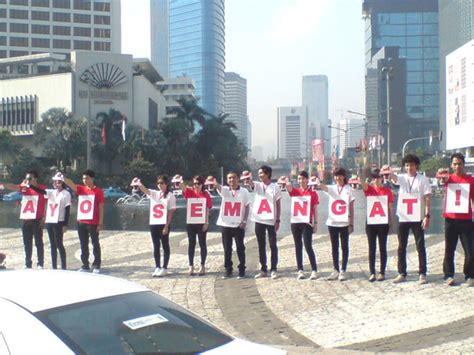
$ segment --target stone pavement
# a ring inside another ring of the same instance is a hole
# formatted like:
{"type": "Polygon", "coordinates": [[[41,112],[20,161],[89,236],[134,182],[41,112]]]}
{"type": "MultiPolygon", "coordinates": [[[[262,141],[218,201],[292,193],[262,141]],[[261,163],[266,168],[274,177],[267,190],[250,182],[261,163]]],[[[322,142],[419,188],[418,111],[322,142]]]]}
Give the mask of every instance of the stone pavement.
{"type": "MultiPolygon", "coordinates": [[[[427,235],[429,284],[418,286],[416,273],[418,261],[413,239],[410,239],[408,254],[409,281],[403,284],[395,285],[388,281],[368,283],[367,241],[364,235],[351,235],[350,240],[349,280],[343,282],[320,279],[313,281],[296,279],[293,240],[291,236],[279,236],[279,266],[280,278],[273,280],[268,278],[255,280],[253,276],[258,268],[257,242],[254,235],[246,236],[247,256],[247,278],[240,280],[235,278],[223,279],[223,253],[219,233],[208,234],[208,273],[204,276],[187,277],[187,239],[185,233],[171,233],[171,246],[170,275],[164,278],[151,278],[154,267],[150,237],[148,232],[104,231],[101,236],[104,274],[120,277],[142,284],[196,313],[234,335],[246,339],[287,349],[290,353],[303,354],[322,352],[338,353],[365,352],[474,353],[474,288],[467,288],[462,282],[462,249],[459,244],[456,264],[458,286],[448,287],[442,281],[442,262],[444,250],[443,236],[427,235]]],[[[7,268],[19,268],[23,267],[23,249],[20,229],[0,229],[0,250],[7,253],[7,268]]],[[[325,229],[316,235],[313,242],[321,276],[327,276],[332,268],[329,238],[325,229]]],[[[75,231],[68,231],[65,237],[69,269],[79,268],[79,244],[75,231]]],[[[389,255],[387,273],[389,279],[396,276],[396,256],[397,238],[392,234],[389,238],[389,255]]],[[[45,232],[45,251],[46,267],[50,267],[49,246],[45,232]]],[[[199,250],[196,250],[196,263],[199,259],[199,250]]],[[[237,260],[234,252],[233,261],[237,260]]]]}

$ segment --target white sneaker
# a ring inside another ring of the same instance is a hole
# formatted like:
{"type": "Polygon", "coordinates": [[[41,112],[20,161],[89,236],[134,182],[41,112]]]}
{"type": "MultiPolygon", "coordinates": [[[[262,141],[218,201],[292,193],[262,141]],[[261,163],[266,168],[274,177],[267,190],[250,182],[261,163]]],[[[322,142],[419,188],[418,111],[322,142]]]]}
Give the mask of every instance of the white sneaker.
{"type": "Polygon", "coordinates": [[[273,279],[277,279],[278,277],[278,275],[276,271],[271,271],[271,278],[273,279]]]}
{"type": "Polygon", "coordinates": [[[92,270],[93,275],[94,274],[100,274],[101,271],[99,270],[101,269],[95,268],[92,270]]]}
{"type": "Polygon", "coordinates": [[[338,280],[341,281],[343,281],[347,280],[347,273],[345,271],[341,271],[339,274],[338,280]]]}
{"type": "Polygon", "coordinates": [[[152,272],[152,277],[158,277],[161,270],[161,269],[157,267],[157,269],[156,267],[153,273],[152,272]]]}
{"type": "Polygon", "coordinates": [[[297,273],[297,279],[300,280],[304,279],[305,277],[304,271],[303,270],[299,270],[297,273]]]}
{"type": "Polygon", "coordinates": [[[37,267],[38,270],[42,270],[43,268],[43,266],[39,265],[37,267]]]}
{"type": "Polygon", "coordinates": [[[315,280],[319,278],[319,276],[317,272],[318,271],[312,271],[310,276],[309,279],[311,280],[315,280]]]}
{"type": "Polygon", "coordinates": [[[158,276],[161,277],[166,276],[168,273],[166,268],[163,268],[159,271],[158,276]]]}
{"type": "Polygon", "coordinates": [[[339,272],[336,270],[334,270],[327,278],[327,280],[337,280],[339,277],[339,272]]]}
{"type": "Polygon", "coordinates": [[[468,278],[466,281],[466,286],[469,287],[474,287],[474,278],[468,278]]]}
{"type": "Polygon", "coordinates": [[[428,282],[426,275],[422,274],[420,274],[419,277],[419,283],[420,285],[427,284],[428,282]]]}
{"type": "Polygon", "coordinates": [[[261,271],[259,273],[255,275],[255,279],[262,278],[264,278],[268,276],[267,272],[261,271]]]}

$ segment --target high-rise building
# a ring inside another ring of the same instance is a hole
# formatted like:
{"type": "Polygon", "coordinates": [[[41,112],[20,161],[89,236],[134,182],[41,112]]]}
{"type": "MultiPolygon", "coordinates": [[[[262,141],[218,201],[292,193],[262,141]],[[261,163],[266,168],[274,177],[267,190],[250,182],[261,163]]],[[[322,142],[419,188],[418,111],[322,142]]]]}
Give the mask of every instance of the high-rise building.
{"type": "MultiPolygon", "coordinates": [[[[384,47],[398,47],[398,57],[406,59],[406,72],[398,71],[390,62],[390,57],[386,58],[388,63],[379,70],[385,71],[379,75],[389,80],[389,91],[393,79],[400,75],[406,80],[405,101],[404,107],[395,107],[390,104],[389,110],[379,109],[377,117],[381,125],[387,122],[387,115],[393,116],[398,113],[406,116],[408,124],[408,138],[427,136],[430,130],[438,130],[439,124],[439,54],[438,21],[438,0],[399,0],[395,1],[387,0],[363,0],[363,14],[365,22],[365,60],[367,69],[375,69],[374,56],[384,47]]],[[[367,109],[382,106],[383,97],[376,98],[370,94],[368,89],[370,85],[366,82],[366,101],[367,109]]],[[[424,145],[424,141],[420,141],[419,145],[424,145]]],[[[371,76],[366,74],[366,80],[371,76]]]]}
{"type": "Polygon", "coordinates": [[[277,157],[281,159],[298,160],[303,158],[307,158],[307,153],[309,155],[307,138],[308,124],[305,111],[301,106],[293,106],[289,107],[278,107],[278,152],[277,157]]]}
{"type": "Polygon", "coordinates": [[[344,119],[340,120],[338,124],[339,132],[339,157],[342,158],[347,156],[347,148],[353,148],[359,145],[361,141],[365,136],[365,123],[363,119],[357,118],[351,118],[349,119],[344,119]]]}
{"type": "Polygon", "coordinates": [[[152,61],[159,71],[168,74],[167,78],[175,78],[183,75],[191,77],[196,85],[196,96],[200,98],[200,105],[208,112],[216,115],[224,111],[225,90],[224,85],[225,57],[225,13],[224,0],[150,0],[151,15],[152,61]]]}
{"type": "MultiPolygon", "coordinates": [[[[48,53],[65,54],[69,59],[71,50],[82,50],[121,53],[121,4],[119,0],[0,0],[0,58],[8,58],[41,53],[48,53]]],[[[48,72],[51,68],[47,65],[36,68],[40,72],[48,72]]],[[[22,70],[27,71],[29,67],[25,66],[22,70]]]]}
{"type": "Polygon", "coordinates": [[[228,120],[232,122],[237,128],[233,131],[241,143],[248,149],[248,127],[247,104],[247,80],[236,73],[232,72],[225,72],[225,107],[224,111],[229,115],[228,120]]]}
{"type": "Polygon", "coordinates": [[[252,149],[252,124],[248,116],[247,118],[247,147],[248,151],[251,151],[252,149]]]}
{"type": "Polygon", "coordinates": [[[307,140],[308,144],[314,139],[322,139],[327,140],[325,147],[325,155],[329,157],[331,148],[330,137],[330,130],[328,126],[330,123],[328,115],[328,79],[326,75],[307,75],[302,77],[302,104],[303,112],[307,115],[308,121],[308,136],[307,140]]]}

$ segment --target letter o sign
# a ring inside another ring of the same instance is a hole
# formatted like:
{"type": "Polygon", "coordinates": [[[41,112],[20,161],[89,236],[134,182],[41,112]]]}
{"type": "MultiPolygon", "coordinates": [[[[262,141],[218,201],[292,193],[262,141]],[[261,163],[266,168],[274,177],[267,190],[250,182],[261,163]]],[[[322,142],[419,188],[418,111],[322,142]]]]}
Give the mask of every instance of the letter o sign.
{"type": "Polygon", "coordinates": [[[86,214],[91,212],[93,206],[92,202],[88,200],[83,200],[80,206],[80,212],[86,214]]]}

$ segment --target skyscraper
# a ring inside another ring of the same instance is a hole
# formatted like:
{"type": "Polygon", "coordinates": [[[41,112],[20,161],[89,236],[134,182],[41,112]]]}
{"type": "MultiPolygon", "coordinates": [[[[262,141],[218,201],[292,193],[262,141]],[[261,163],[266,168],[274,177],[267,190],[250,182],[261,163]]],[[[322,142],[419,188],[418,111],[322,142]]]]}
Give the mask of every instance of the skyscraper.
{"type": "Polygon", "coordinates": [[[152,61],[159,71],[168,74],[167,78],[173,78],[185,75],[191,77],[196,85],[196,96],[200,98],[200,105],[208,112],[216,115],[224,111],[225,33],[224,0],[150,0],[151,15],[152,61]]]}
{"type": "Polygon", "coordinates": [[[306,154],[309,154],[307,147],[307,136],[308,126],[305,111],[301,106],[293,106],[289,107],[278,107],[278,158],[282,159],[299,160],[303,158],[307,158],[306,154]]]}
{"type": "Polygon", "coordinates": [[[235,124],[236,128],[234,132],[241,143],[247,148],[249,148],[248,143],[248,127],[247,104],[247,80],[236,73],[232,72],[225,72],[225,112],[229,115],[228,119],[235,124]]]}
{"type": "MultiPolygon", "coordinates": [[[[390,57],[386,57],[388,61],[381,76],[389,79],[389,91],[393,77],[402,76],[406,79],[405,103],[404,107],[395,107],[390,105],[389,110],[379,110],[378,115],[381,124],[387,124],[387,114],[406,116],[408,124],[408,137],[419,137],[428,135],[429,130],[438,130],[439,124],[439,61],[438,28],[438,0],[399,0],[395,1],[387,0],[363,0],[363,14],[365,22],[365,55],[366,69],[374,68],[373,57],[384,47],[399,47],[398,57],[406,60],[406,72],[397,71],[390,63],[390,57]]],[[[377,98],[368,93],[368,76],[366,72],[366,108],[383,106],[381,102],[386,95],[379,96],[380,101],[376,103],[371,102],[377,98]]],[[[420,145],[424,144],[422,140],[420,145]]]]}
{"type": "MultiPolygon", "coordinates": [[[[69,55],[72,50],[88,50],[121,53],[121,6],[120,1],[114,0],[16,0],[0,0],[0,59],[42,53],[56,53],[69,55]]],[[[37,70],[49,71],[49,67],[45,66],[37,70]]]]}

